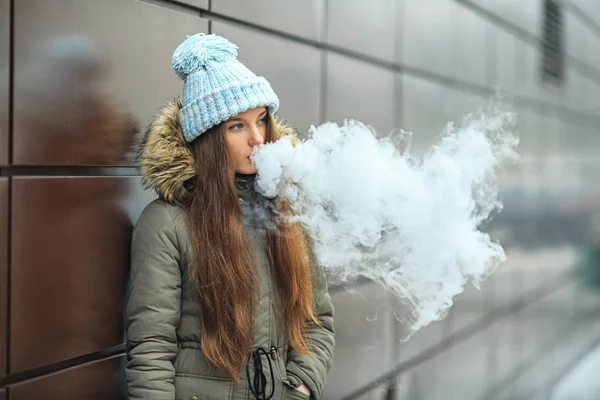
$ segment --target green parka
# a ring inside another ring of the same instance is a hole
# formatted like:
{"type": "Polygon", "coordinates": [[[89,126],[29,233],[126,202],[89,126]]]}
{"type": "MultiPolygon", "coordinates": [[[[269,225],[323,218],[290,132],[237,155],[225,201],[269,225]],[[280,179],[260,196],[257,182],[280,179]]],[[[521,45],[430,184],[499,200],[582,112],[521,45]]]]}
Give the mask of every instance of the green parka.
{"type": "MultiPolygon", "coordinates": [[[[202,331],[199,295],[188,275],[188,268],[193,252],[186,215],[181,205],[188,201],[190,193],[184,184],[195,175],[193,155],[184,140],[177,114],[182,104],[177,101],[164,107],[151,124],[143,141],[139,154],[140,168],[144,184],[158,191],[159,198],[146,206],[135,227],[132,240],[130,291],[126,311],[127,362],[126,375],[130,400],[245,400],[254,398],[250,391],[244,366],[241,383],[237,384],[205,358],[201,350],[202,331]]],[[[267,395],[274,389],[273,399],[308,399],[306,395],[294,388],[304,382],[312,392],[311,399],[319,399],[331,364],[334,343],[333,310],[325,276],[320,268],[316,268],[313,285],[316,310],[321,326],[313,325],[308,334],[308,340],[314,355],[301,354],[290,346],[282,327],[277,324],[273,285],[267,259],[264,230],[245,222],[244,227],[256,250],[259,291],[259,311],[255,319],[255,342],[251,351],[261,348],[267,349],[269,356],[260,356],[268,383],[267,395]],[[275,379],[272,383],[268,366],[270,360],[275,379]]],[[[278,125],[277,130],[281,136],[290,132],[288,128],[278,125]]],[[[245,195],[243,190],[237,194],[243,199],[245,195]]]]}

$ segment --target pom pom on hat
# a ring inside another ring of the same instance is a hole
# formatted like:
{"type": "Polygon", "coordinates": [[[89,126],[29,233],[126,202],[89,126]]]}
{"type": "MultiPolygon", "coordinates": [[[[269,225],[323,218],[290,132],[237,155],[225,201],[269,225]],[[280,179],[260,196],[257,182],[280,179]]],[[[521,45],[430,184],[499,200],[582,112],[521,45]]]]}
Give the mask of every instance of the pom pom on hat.
{"type": "Polygon", "coordinates": [[[189,37],[182,43],[178,47],[175,51],[172,58],[172,66],[180,79],[185,80],[189,74],[205,66],[210,61],[223,61],[229,58],[237,58],[237,51],[238,47],[224,38],[215,34],[207,35],[200,33],[189,37]]]}

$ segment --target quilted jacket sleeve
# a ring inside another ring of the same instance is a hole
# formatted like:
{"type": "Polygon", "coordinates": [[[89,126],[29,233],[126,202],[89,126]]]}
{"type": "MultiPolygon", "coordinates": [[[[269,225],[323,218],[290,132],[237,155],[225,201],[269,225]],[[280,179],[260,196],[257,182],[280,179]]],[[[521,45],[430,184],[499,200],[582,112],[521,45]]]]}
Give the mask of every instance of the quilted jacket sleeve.
{"type": "Polygon", "coordinates": [[[181,287],[180,256],[175,225],[164,203],[155,201],[145,208],[137,223],[132,236],[130,292],[126,308],[126,335],[127,357],[126,374],[129,397],[130,400],[175,399],[174,376],[175,376],[174,363],[177,351],[176,329],[180,321],[181,287]]]}

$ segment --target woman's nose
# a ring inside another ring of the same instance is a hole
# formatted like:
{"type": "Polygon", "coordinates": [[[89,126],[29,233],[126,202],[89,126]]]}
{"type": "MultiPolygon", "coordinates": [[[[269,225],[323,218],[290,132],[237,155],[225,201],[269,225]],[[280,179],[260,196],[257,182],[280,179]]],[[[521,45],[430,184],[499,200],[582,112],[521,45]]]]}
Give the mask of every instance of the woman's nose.
{"type": "Polygon", "coordinates": [[[253,127],[251,131],[250,138],[250,145],[260,145],[264,143],[264,138],[262,134],[261,129],[258,127],[253,127]]]}

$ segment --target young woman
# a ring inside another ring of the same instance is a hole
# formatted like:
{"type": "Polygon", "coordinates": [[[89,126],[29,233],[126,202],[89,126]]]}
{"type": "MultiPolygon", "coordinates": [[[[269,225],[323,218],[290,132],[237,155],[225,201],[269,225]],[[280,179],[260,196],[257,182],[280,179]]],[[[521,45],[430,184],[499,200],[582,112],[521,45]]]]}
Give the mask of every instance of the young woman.
{"type": "Polygon", "coordinates": [[[183,97],[163,108],[151,124],[141,146],[139,160],[144,186],[154,188],[160,197],[145,208],[136,225],[132,240],[131,289],[127,306],[127,361],[126,372],[130,399],[212,399],[319,399],[330,367],[334,344],[333,311],[324,274],[317,266],[310,252],[310,243],[301,226],[281,222],[274,216],[286,206],[260,196],[253,187],[256,170],[249,157],[255,147],[292,132],[273,118],[280,102],[268,82],[257,76],[237,60],[237,47],[220,36],[197,34],[184,41],[173,54],[173,68],[184,82],[183,97]]]}

